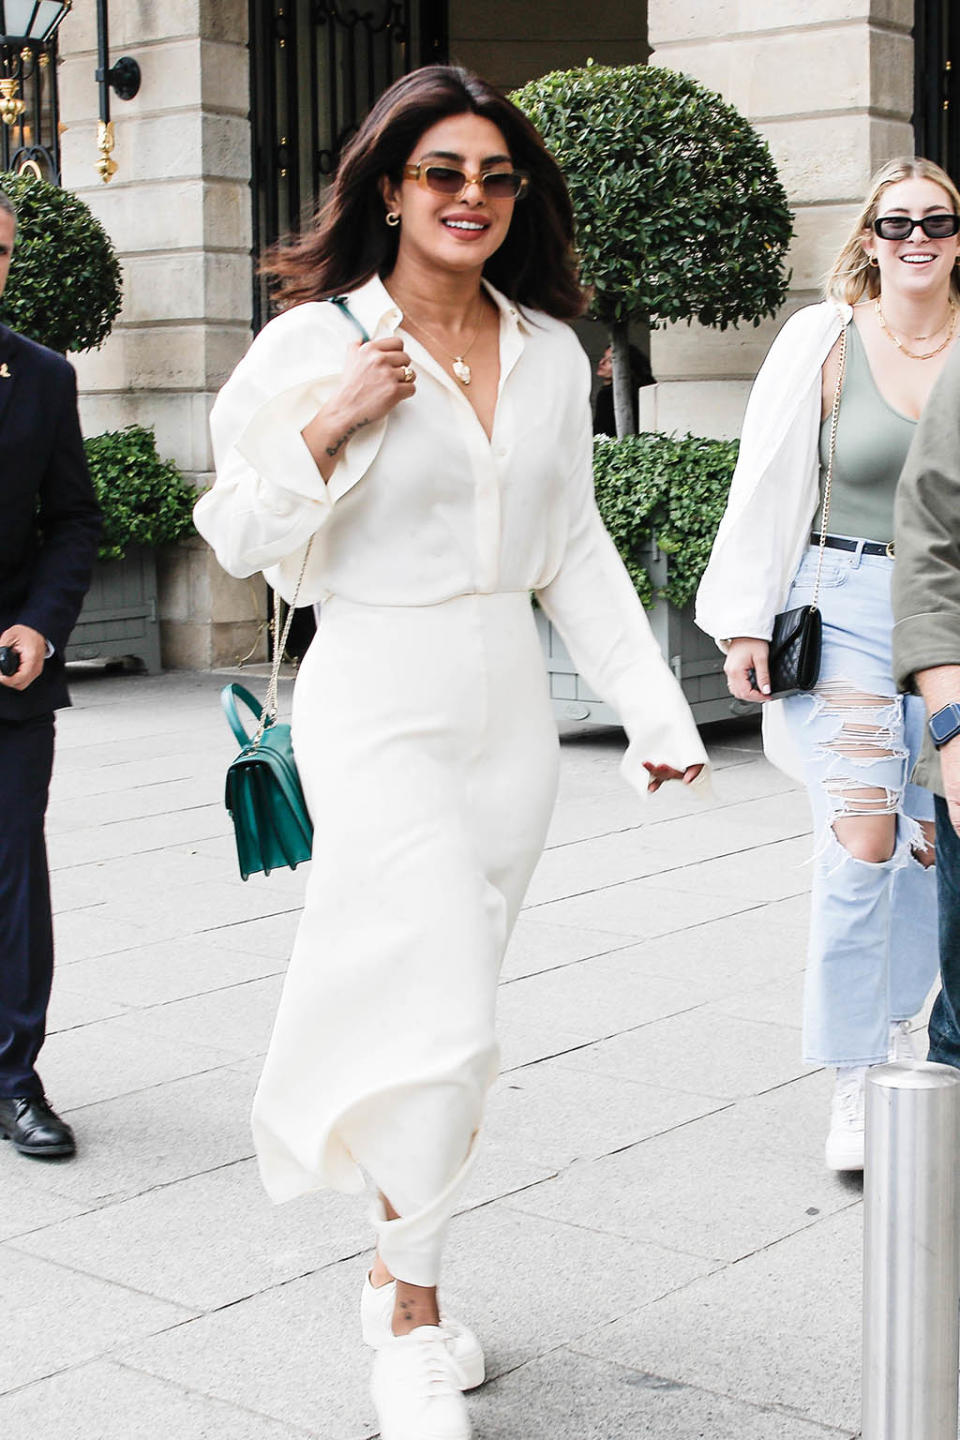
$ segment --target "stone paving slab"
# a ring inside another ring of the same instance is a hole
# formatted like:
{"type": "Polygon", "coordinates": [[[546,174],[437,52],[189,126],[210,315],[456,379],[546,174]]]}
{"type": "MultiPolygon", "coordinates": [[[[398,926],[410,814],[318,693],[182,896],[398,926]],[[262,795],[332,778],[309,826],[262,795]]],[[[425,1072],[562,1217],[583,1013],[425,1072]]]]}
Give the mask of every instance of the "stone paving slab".
{"type": "Polygon", "coordinates": [[[364,1210],[353,1197],[325,1194],[274,1207],[261,1189],[255,1160],[245,1160],[212,1170],[44,1228],[14,1242],[20,1250],[158,1298],[194,1312],[213,1311],[289,1281],[368,1247],[370,1234],[364,1210]]]}
{"type": "Polygon", "coordinates": [[[205,1440],[303,1440],[313,1432],[290,1427],[224,1402],[210,1399],[112,1361],[98,1362],[68,1371],[14,1393],[0,1397],[0,1432],[6,1440],[96,1440],[158,1440],[163,1437],[201,1437],[205,1440]],[[37,1413],[44,1415],[38,1428],[37,1413]]]}
{"type": "Polygon", "coordinates": [[[581,1440],[636,1440],[643,1435],[661,1440],[715,1440],[850,1440],[851,1431],[823,1428],[773,1406],[750,1404],[619,1364],[582,1356],[563,1348],[518,1369],[471,1398],[470,1409],[482,1440],[517,1440],[517,1436],[569,1436],[581,1440]]]}
{"type": "MultiPolygon", "coordinates": [[[[762,799],[700,814],[599,835],[588,839],[551,845],[545,853],[527,895],[528,906],[653,874],[669,874],[709,881],[714,875],[723,878],[720,861],[742,856],[764,865],[764,847],[781,842],[797,847],[797,859],[791,853],[789,863],[798,867],[808,858],[810,847],[806,814],[798,814],[799,807],[766,796],[762,799]],[[698,863],[708,867],[698,872],[698,863]]],[[[782,869],[782,851],[768,865],[775,874],[782,869]]]]}
{"type": "Polygon", "coordinates": [[[53,999],[52,1016],[57,1017],[61,991],[74,993],[107,1006],[114,1005],[123,1010],[149,1008],[280,974],[286,962],[233,945],[231,936],[236,927],[230,926],[220,931],[141,945],[131,950],[91,957],[60,968],[53,999]]]}
{"type": "Polygon", "coordinates": [[[568,1055],[505,1072],[491,1093],[486,1111],[483,1146],[499,1142],[541,1159],[554,1171],[568,1167],[576,1160],[589,1160],[613,1153],[727,1105],[712,1097],[570,1069],[568,1055]]]}
{"type": "Polygon", "coordinates": [[[802,1063],[797,1035],[787,1028],[725,1015],[722,1021],[706,1007],[699,1007],[601,1040],[570,1058],[571,1068],[596,1070],[610,1076],[661,1084],[668,1076],[670,1086],[729,1100],[764,1091],[798,1078],[810,1069],[802,1063]]]}
{"type": "Polygon", "coordinates": [[[640,1353],[651,1372],[754,1403],[773,1403],[850,1435],[858,1428],[860,1411],[862,1219],[860,1208],[853,1199],[844,1211],[756,1253],[721,1275],[705,1278],[575,1343],[577,1348],[607,1359],[626,1361],[640,1353]]]}
{"type": "Polygon", "coordinates": [[[238,1051],[206,1043],[206,1037],[182,1037],[174,1041],[153,1035],[139,1012],[129,1012],[118,1017],[59,1032],[48,1041],[44,1049],[43,1077],[50,1094],[58,1096],[61,1107],[69,1110],[215,1069],[245,1057],[238,1051]]]}
{"type": "Polygon", "coordinates": [[[608,931],[582,930],[545,921],[531,912],[523,911],[518,918],[504,961],[501,979],[510,980],[554,969],[631,946],[636,943],[633,936],[612,934],[608,931]]]}
{"type": "Polygon", "coordinates": [[[260,1066],[256,1059],[165,1082],[65,1112],[78,1133],[79,1163],[46,1167],[34,1166],[35,1185],[46,1185],[89,1208],[121,1200],[250,1158],[254,1152],[248,1117],[260,1066]]]}
{"type": "Polygon", "coordinates": [[[552,923],[600,929],[607,927],[620,934],[629,934],[638,940],[668,934],[749,908],[737,897],[678,891],[660,881],[660,877],[651,877],[591,891],[531,907],[534,915],[552,923]]]}
{"type": "Polygon", "coordinates": [[[799,1154],[771,1143],[754,1143],[756,1132],[741,1132],[738,1106],[697,1118],[619,1153],[571,1166],[554,1179],[539,1184],[506,1202],[517,1210],[648,1242],[718,1261],[736,1262],[788,1235],[816,1224],[823,1216],[848,1207],[855,1199],[845,1182],[803,1153],[799,1154]]]}
{"type": "MultiPolygon", "coordinates": [[[[308,1434],[315,1440],[367,1440],[378,1431],[368,1389],[369,1359],[359,1340],[358,1299],[370,1252],[325,1269],[154,1336],[146,1342],[134,1340],[119,1352],[119,1359],[129,1365],[195,1393],[265,1415],[308,1434]]],[[[200,1440],[201,1432],[189,1439],[200,1440]]]]}
{"type": "Polygon", "coordinates": [[[38,1230],[80,1213],[88,1208],[86,1204],[57,1191],[51,1187],[66,1176],[67,1166],[47,1167],[38,1175],[27,1173],[18,1174],[13,1168],[5,1165],[2,1172],[3,1180],[0,1186],[0,1242],[38,1230]]]}
{"type": "Polygon", "coordinates": [[[22,1238],[5,1242],[0,1249],[0,1289],[8,1315],[15,1316],[15,1323],[6,1324],[0,1355],[0,1395],[113,1349],[118,1345],[168,1328],[192,1317],[189,1309],[103,1280],[22,1252],[18,1247],[27,1242],[22,1238]]]}

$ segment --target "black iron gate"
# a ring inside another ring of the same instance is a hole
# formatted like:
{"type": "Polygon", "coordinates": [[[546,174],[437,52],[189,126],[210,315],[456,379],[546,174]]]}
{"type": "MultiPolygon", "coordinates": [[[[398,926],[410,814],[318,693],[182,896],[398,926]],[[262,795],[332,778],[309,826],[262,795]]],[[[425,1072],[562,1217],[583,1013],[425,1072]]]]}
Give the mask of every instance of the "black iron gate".
{"type": "Polygon", "coordinates": [[[960,185],[960,7],[957,0],[915,0],[914,36],[915,48],[915,99],[913,120],[916,153],[938,162],[960,185]]]}
{"type": "MultiPolygon", "coordinates": [[[[353,134],[379,93],[401,74],[423,64],[447,59],[447,0],[358,0],[355,7],[346,0],[250,0],[251,109],[253,152],[253,236],[255,257],[282,234],[299,229],[314,211],[324,185],[334,170],[342,147],[353,134]]],[[[257,329],[269,318],[262,285],[254,283],[254,325],[257,329]]]]}

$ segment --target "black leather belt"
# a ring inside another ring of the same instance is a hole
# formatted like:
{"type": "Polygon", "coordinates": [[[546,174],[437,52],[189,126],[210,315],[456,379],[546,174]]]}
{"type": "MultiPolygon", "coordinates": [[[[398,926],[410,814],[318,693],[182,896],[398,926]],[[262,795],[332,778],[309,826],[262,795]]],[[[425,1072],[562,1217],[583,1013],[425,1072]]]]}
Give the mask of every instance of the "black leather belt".
{"type": "MultiPolygon", "coordinates": [[[[886,543],[869,541],[861,541],[850,538],[831,536],[827,535],[824,546],[854,553],[860,547],[860,552],[865,555],[889,558],[894,558],[894,541],[886,543]]],[[[815,532],[811,537],[811,544],[819,544],[821,536],[815,532]]]]}

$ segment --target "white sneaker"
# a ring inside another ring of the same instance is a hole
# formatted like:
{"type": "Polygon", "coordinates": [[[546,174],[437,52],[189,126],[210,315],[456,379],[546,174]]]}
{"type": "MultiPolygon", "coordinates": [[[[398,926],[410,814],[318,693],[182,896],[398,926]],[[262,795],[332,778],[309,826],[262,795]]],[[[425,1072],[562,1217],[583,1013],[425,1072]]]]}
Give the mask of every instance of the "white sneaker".
{"type": "Polygon", "coordinates": [[[914,1060],[918,1058],[915,1049],[908,1021],[902,1020],[898,1022],[892,1022],[890,1028],[889,1061],[914,1060]]]}
{"type": "MultiPolygon", "coordinates": [[[[485,1378],[485,1365],[483,1352],[479,1341],[473,1332],[442,1312],[441,1327],[459,1385],[462,1390],[470,1390],[482,1384],[485,1378]]],[[[392,1326],[397,1284],[392,1282],[380,1287],[373,1287],[368,1275],[365,1279],[361,1297],[360,1312],[363,1341],[374,1349],[379,1349],[395,1340],[392,1326]]]]}
{"type": "Polygon", "coordinates": [[[371,1392],[379,1420],[381,1440],[470,1440],[471,1428],[466,1406],[454,1369],[444,1331],[438,1327],[422,1326],[403,1336],[393,1338],[376,1350],[371,1381],[371,1392]]]}
{"type": "Polygon", "coordinates": [[[828,1168],[835,1171],[858,1171],[864,1168],[864,1123],[866,1066],[838,1068],[832,1105],[830,1130],[825,1145],[825,1162],[828,1168]]]}

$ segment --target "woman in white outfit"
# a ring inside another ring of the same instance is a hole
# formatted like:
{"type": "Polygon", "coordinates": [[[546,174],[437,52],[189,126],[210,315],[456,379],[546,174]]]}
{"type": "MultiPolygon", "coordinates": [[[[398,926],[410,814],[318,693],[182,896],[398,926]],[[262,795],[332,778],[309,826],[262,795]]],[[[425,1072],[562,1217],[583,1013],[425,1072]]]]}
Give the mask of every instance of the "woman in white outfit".
{"type": "Polygon", "coordinates": [[[382,96],[348,148],[315,230],[271,259],[284,311],[261,332],[219,397],[212,418],[218,481],[196,508],[197,525],[233,575],[262,570],[285,597],[323,604],[319,629],[298,674],[293,707],[293,741],[316,836],[305,907],[253,1115],[263,1182],[276,1201],[324,1186],[353,1191],[372,1185],[378,1252],[362,1296],[363,1335],[376,1350],[372,1388],[384,1440],[462,1440],[470,1430],[461,1391],[483,1380],[483,1355],[474,1336],[438,1309],[436,1290],[444,1233],[474,1156],[486,1090],[496,1074],[495,993],[503,952],[546,833],[556,785],[557,741],[529,597],[534,590],[592,685],[618,708],[630,740],[623,771],[642,794],[669,779],[694,780],[706,757],[682,694],[663,658],[593,502],[589,364],[565,321],[584,308],[573,265],[571,208],[560,173],[527,119],[485,82],[449,67],[430,67],[401,79],[382,96]]]}
{"type": "Polygon", "coordinates": [[[960,194],[945,173],[930,162],[913,158],[889,162],[878,174],[826,283],[826,300],[791,317],[771,348],[750,397],[729,504],[698,594],[698,623],[727,649],[726,674],[734,696],[764,703],[765,744],[770,759],[807,784],[817,837],[804,1005],[803,1058],[838,1070],[825,1161],[835,1170],[863,1169],[865,1081],[868,1066],[912,1054],[908,1028],[938,973],[932,795],[909,782],[926,724],[922,700],[898,695],[892,674],[893,503],[899,477],[919,416],[958,335],[960,194]],[[769,704],[768,642],[776,613],[813,603],[817,597],[823,620],[823,656],[816,690],[769,704]],[[842,343],[844,359],[835,442],[835,459],[819,589],[821,515],[842,343]]]}

